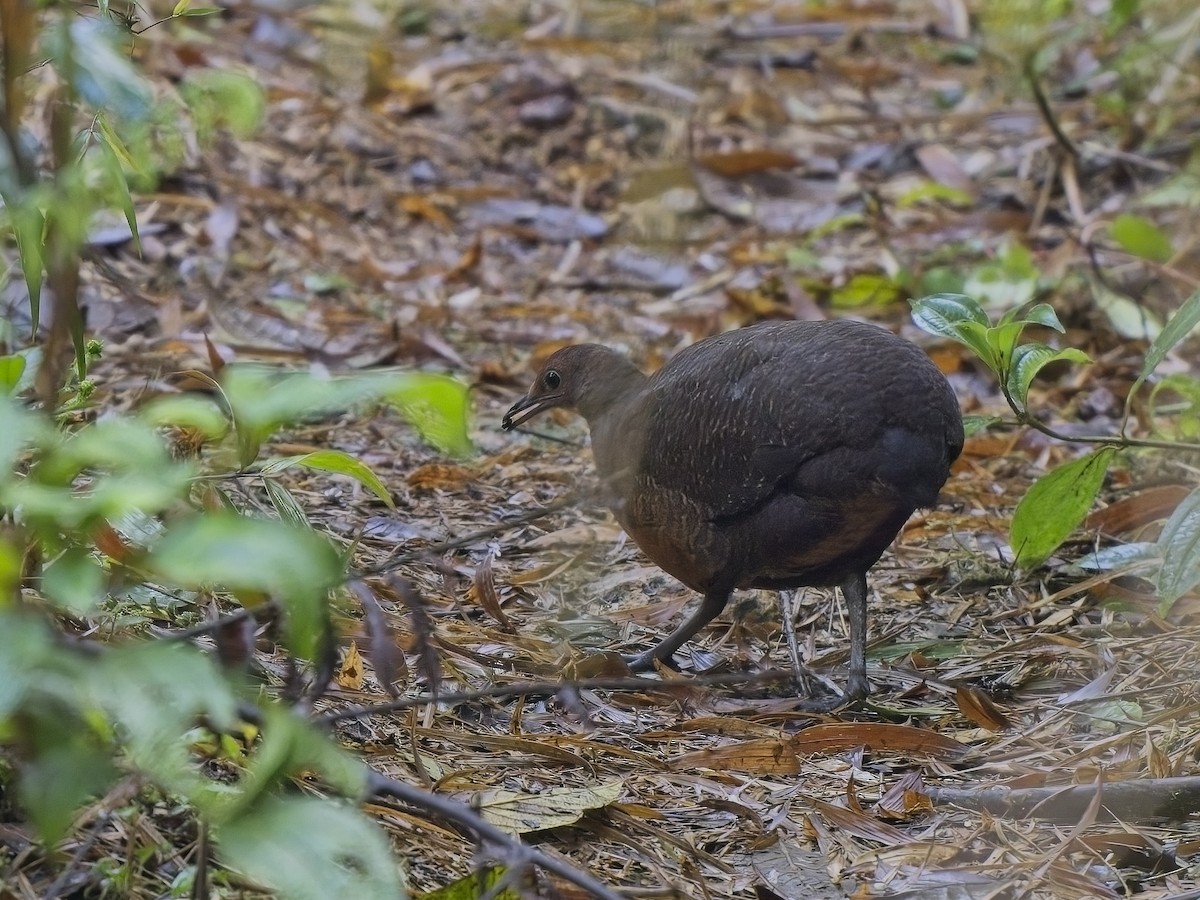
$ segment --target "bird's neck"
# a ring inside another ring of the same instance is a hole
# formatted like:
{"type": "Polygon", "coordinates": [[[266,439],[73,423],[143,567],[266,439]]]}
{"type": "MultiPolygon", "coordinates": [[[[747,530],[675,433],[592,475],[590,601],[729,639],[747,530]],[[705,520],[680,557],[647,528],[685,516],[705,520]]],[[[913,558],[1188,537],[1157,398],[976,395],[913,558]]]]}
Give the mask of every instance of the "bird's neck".
{"type": "Polygon", "coordinates": [[[647,377],[628,360],[613,352],[604,361],[603,365],[594,366],[588,373],[587,383],[576,399],[576,409],[589,422],[589,428],[594,432],[602,420],[619,421],[628,407],[637,400],[647,381],[647,377]]]}

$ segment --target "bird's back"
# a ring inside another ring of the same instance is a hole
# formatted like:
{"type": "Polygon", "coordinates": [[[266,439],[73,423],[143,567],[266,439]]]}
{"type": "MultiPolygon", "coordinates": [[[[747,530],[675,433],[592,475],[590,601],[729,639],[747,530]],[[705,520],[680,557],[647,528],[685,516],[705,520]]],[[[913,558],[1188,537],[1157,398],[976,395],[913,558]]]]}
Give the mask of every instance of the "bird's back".
{"type": "Polygon", "coordinates": [[[618,518],[652,559],[693,587],[704,591],[720,578],[737,582],[728,586],[780,586],[833,583],[850,571],[870,567],[915,508],[933,503],[964,440],[957,400],[943,376],[919,349],[879,327],[838,319],[830,322],[779,322],[742,329],[698,343],[674,356],[606,425],[591,427],[598,469],[616,485],[618,518]]]}

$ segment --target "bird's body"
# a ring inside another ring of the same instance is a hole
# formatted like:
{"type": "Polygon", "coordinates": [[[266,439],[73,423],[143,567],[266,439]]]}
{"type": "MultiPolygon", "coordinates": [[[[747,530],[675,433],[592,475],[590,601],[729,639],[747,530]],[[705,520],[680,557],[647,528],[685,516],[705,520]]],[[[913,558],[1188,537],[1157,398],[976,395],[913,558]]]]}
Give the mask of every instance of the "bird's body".
{"type": "Polygon", "coordinates": [[[768,323],[709,338],[682,351],[647,378],[623,356],[599,345],[576,345],[557,352],[546,361],[531,392],[505,416],[505,427],[550,406],[573,406],[588,420],[596,465],[617,520],[652,561],[706,598],[689,621],[636,662],[642,665],[671,654],[722,609],[734,589],[841,585],[850,605],[852,649],[850,695],[865,695],[865,576],[916,508],[933,504],[964,441],[958,402],[944,377],[917,347],[876,326],[847,320],[768,323]]]}

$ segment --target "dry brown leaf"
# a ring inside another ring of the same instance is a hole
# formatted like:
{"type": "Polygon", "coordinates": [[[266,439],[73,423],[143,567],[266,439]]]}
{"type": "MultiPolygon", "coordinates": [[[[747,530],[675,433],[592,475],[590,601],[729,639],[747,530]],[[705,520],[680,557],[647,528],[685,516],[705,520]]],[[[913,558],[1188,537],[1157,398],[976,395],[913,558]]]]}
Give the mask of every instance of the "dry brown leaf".
{"type": "Polygon", "coordinates": [[[704,768],[719,771],[734,771],[760,775],[767,774],[779,775],[800,773],[799,759],[787,739],[744,741],[709,750],[703,750],[685,754],[671,761],[672,768],[680,772],[696,768],[704,768]]]}
{"type": "Polygon", "coordinates": [[[758,150],[737,151],[726,153],[703,155],[694,158],[696,164],[724,177],[735,178],[753,173],[776,169],[795,167],[800,161],[789,152],[765,149],[758,150]]]}
{"type": "Polygon", "coordinates": [[[1011,722],[995,705],[986,694],[968,685],[958,685],[956,689],[955,699],[960,712],[970,720],[981,727],[993,732],[999,732],[1011,727],[1011,722]]]}
{"type": "Polygon", "coordinates": [[[520,834],[575,824],[587,811],[604,807],[616,801],[624,790],[623,780],[613,780],[590,787],[550,789],[536,794],[500,789],[484,791],[475,795],[473,803],[485,820],[511,834],[520,834]]]}
{"type": "Polygon", "coordinates": [[[936,758],[951,760],[960,758],[971,748],[961,743],[931,730],[889,723],[823,723],[805,729],[788,740],[793,752],[799,755],[838,752],[862,746],[875,751],[898,751],[926,753],[936,758]]]}
{"type": "Polygon", "coordinates": [[[468,600],[476,603],[506,631],[511,632],[515,630],[511,622],[502,609],[496,585],[492,564],[493,556],[489,552],[475,570],[472,583],[467,595],[468,600]]]}
{"type": "Polygon", "coordinates": [[[352,641],[345,655],[340,664],[335,677],[338,685],[343,688],[357,691],[362,689],[364,681],[364,672],[362,660],[356,642],[352,641]]]}
{"type": "Polygon", "coordinates": [[[962,167],[954,153],[943,144],[927,144],[916,149],[915,154],[919,163],[934,180],[949,187],[964,191],[970,191],[973,186],[972,179],[962,167]]]}
{"type": "Polygon", "coordinates": [[[429,490],[459,491],[476,479],[472,471],[461,466],[443,463],[430,463],[416,468],[406,478],[407,484],[415,489],[429,490]]]}
{"type": "Polygon", "coordinates": [[[1086,521],[1086,528],[1090,531],[1097,530],[1107,535],[1119,537],[1128,535],[1153,522],[1167,519],[1190,492],[1190,488],[1182,484],[1151,487],[1112,503],[1090,514],[1086,521]]]}

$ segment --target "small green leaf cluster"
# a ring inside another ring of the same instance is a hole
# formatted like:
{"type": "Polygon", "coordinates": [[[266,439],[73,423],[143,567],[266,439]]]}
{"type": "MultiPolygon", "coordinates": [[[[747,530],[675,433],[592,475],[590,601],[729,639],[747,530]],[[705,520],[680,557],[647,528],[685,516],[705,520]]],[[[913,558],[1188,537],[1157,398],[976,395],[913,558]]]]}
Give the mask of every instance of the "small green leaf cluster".
{"type": "MultiPolygon", "coordinates": [[[[1028,425],[1058,439],[1096,446],[1093,452],[1054,469],[1037,480],[1018,504],[1011,524],[1010,541],[1018,565],[1029,570],[1043,563],[1074,533],[1091,509],[1118,450],[1143,449],[1171,450],[1171,442],[1126,437],[1124,423],[1119,434],[1094,436],[1062,435],[1049,428],[1028,412],[1028,392],[1033,381],[1044,368],[1054,362],[1088,363],[1088,356],[1075,348],[1058,349],[1040,342],[1021,342],[1027,326],[1043,326],[1063,334],[1063,328],[1052,308],[1044,303],[1008,311],[994,324],[978,303],[963,294],[937,294],[913,301],[913,319],[920,328],[968,347],[991,370],[1019,424],[1028,425]]],[[[1157,558],[1161,563],[1155,580],[1164,612],[1178,599],[1200,584],[1200,489],[1192,493],[1168,520],[1158,541],[1121,554],[1124,563],[1137,558],[1157,558]]],[[[1195,293],[1181,306],[1148,348],[1141,371],[1131,388],[1126,403],[1126,423],[1135,397],[1169,353],[1200,323],[1200,292],[1195,293]]],[[[1151,403],[1159,390],[1173,382],[1164,378],[1151,392],[1151,403]]]]}
{"type": "Polygon", "coordinates": [[[1063,334],[1064,330],[1053,309],[1048,304],[1040,303],[1026,309],[1016,307],[1006,312],[994,326],[985,311],[973,299],[961,294],[935,294],[913,302],[913,317],[917,325],[927,332],[952,339],[970,348],[998,379],[1006,397],[1017,412],[1026,406],[1029,387],[1039,372],[1052,362],[1063,361],[1085,363],[1091,361],[1085,353],[1073,348],[1059,350],[1042,343],[1021,341],[1025,329],[1031,325],[1041,325],[1063,334]]]}
{"type": "MultiPolygon", "coordinates": [[[[231,511],[204,512],[189,501],[198,473],[196,464],[171,458],[159,426],[170,406],[161,404],[129,417],[110,417],[67,434],[47,419],[0,395],[0,512],[8,525],[0,542],[0,747],[17,761],[17,795],[48,847],[67,834],[80,806],[129,776],[147,780],[169,796],[181,798],[212,828],[223,863],[288,897],[402,897],[401,880],[387,841],[365,816],[344,801],[290,793],[288,783],[303,772],[317,775],[336,795],[357,800],[365,788],[365,768],[287,708],[261,698],[253,706],[262,738],[238,762],[241,775],[232,783],[211,779],[193,745],[204,736],[234,734],[251,699],[244,684],[193,647],[169,640],[82,644],[65,639],[53,623],[61,615],[83,622],[96,615],[110,593],[133,582],[152,584],[163,593],[224,590],[248,602],[269,597],[284,614],[283,643],[295,658],[314,659],[331,640],[327,597],[345,577],[344,561],[324,537],[293,522],[241,516],[231,511]],[[101,552],[96,534],[140,516],[158,527],[123,531],[125,550],[101,552]]],[[[174,408],[212,426],[219,417],[203,418],[196,404],[177,404],[174,408]]],[[[339,472],[339,460],[317,459],[314,463],[339,472]]],[[[226,393],[241,404],[241,385],[226,393]]],[[[379,382],[368,394],[385,393],[379,382]]]]}

